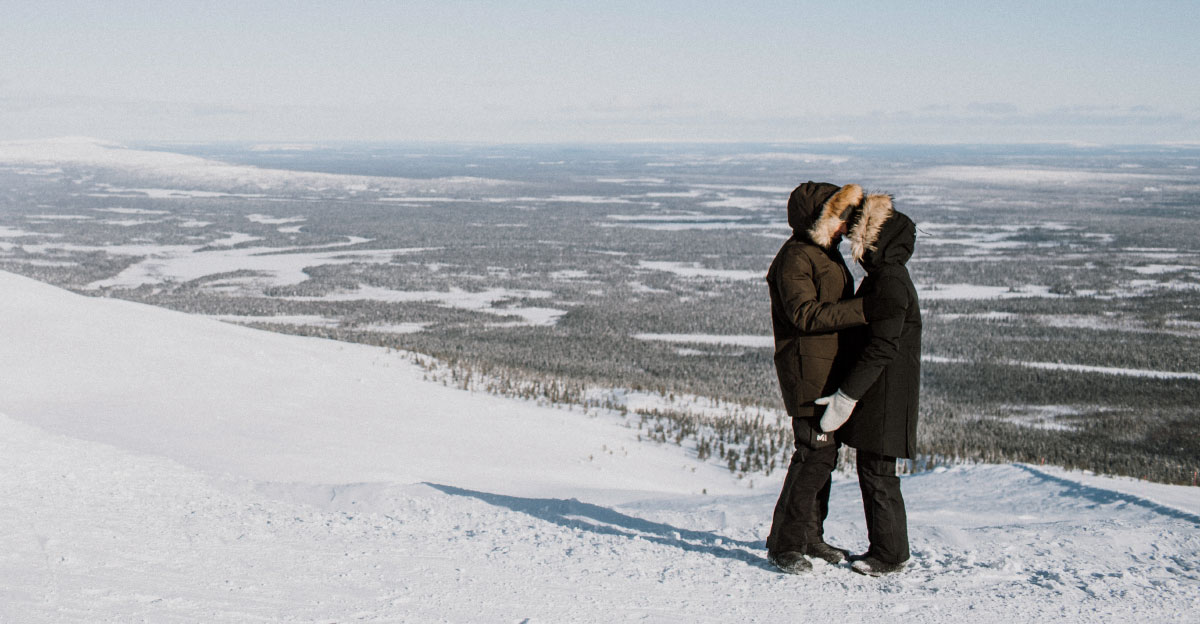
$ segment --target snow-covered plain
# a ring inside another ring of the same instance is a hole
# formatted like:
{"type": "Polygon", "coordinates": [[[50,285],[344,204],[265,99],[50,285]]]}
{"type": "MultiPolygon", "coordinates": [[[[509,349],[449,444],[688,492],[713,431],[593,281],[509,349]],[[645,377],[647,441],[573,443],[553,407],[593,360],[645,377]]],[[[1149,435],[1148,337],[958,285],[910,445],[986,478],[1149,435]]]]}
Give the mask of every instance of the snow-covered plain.
{"type": "MultiPolygon", "coordinates": [[[[1125,376],[1158,379],[1179,379],[1200,381],[1200,373],[1114,367],[1074,364],[1059,362],[1047,362],[1004,360],[991,360],[986,363],[1022,367],[1043,370],[1067,371],[1107,375],[1125,376]]],[[[926,362],[948,364],[967,364],[976,363],[969,359],[929,355],[922,355],[922,361],[926,362]]]]}
{"type": "Polygon", "coordinates": [[[917,285],[919,300],[994,299],[1040,297],[1054,297],[1047,286],[1029,285],[1018,287],[994,286],[986,286],[971,284],[938,284],[934,285],[917,285]]]}
{"type": "Polygon", "coordinates": [[[304,269],[311,266],[356,263],[389,263],[395,256],[421,253],[429,248],[347,250],[340,248],[368,241],[355,237],[347,242],[315,247],[234,247],[258,239],[243,233],[232,233],[229,237],[205,245],[117,246],[26,245],[26,250],[94,250],[114,254],[145,255],[149,257],[132,265],[114,277],[89,284],[89,288],[134,288],[146,284],[156,284],[166,281],[181,283],[217,274],[238,271],[252,271],[260,275],[258,287],[298,284],[309,278],[304,269]]]}
{"type": "Polygon", "coordinates": [[[550,299],[553,293],[541,290],[513,290],[501,288],[492,288],[477,292],[470,292],[451,287],[448,291],[404,291],[368,286],[360,286],[353,290],[316,297],[292,296],[287,299],[299,301],[358,301],[365,300],[395,302],[426,302],[435,303],[446,307],[470,310],[503,316],[516,316],[523,320],[518,324],[546,326],[554,325],[560,317],[566,314],[565,310],[547,307],[515,306],[505,307],[504,303],[519,299],[550,299]]]}
{"type": "MultiPolygon", "coordinates": [[[[1200,613],[1200,491],[1017,464],[965,467],[903,478],[915,558],[903,575],[875,580],[821,562],[810,576],[784,576],[763,560],[762,543],[782,473],[741,479],[677,446],[646,443],[615,414],[571,411],[458,390],[428,381],[407,356],[377,348],[269,333],[123,301],[83,297],[8,273],[0,275],[0,579],[0,620],[18,622],[127,621],[772,622],[819,618],[885,622],[1194,621],[1200,613]]],[[[838,476],[827,528],[828,541],[859,551],[866,546],[856,483],[838,476]]]]}
{"type": "Polygon", "coordinates": [[[981,166],[939,166],[926,169],[920,172],[920,178],[925,179],[979,182],[1000,185],[1056,184],[1063,185],[1095,183],[1127,183],[1152,180],[1171,179],[1171,177],[1129,173],[1115,173],[1100,171],[1087,171],[1071,169],[981,166]]]}
{"type": "Polygon", "coordinates": [[[703,344],[740,346],[762,348],[774,348],[774,340],[773,336],[747,335],[723,335],[701,334],[670,334],[643,333],[632,336],[640,340],[703,344]]]}
{"type": "Polygon", "coordinates": [[[715,269],[706,268],[695,262],[655,261],[640,261],[638,266],[643,269],[669,272],[685,278],[700,279],[729,280],[737,281],[744,280],[759,280],[764,278],[765,271],[745,270],[715,269]]]}

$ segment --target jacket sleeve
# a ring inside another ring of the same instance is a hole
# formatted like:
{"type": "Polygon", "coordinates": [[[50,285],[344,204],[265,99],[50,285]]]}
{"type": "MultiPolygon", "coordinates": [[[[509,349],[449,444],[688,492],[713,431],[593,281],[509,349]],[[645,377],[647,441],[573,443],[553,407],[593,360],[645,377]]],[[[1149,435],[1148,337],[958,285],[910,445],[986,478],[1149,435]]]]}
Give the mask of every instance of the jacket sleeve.
{"type": "Polygon", "coordinates": [[[812,263],[798,254],[792,254],[785,258],[774,276],[785,312],[792,323],[804,333],[830,332],[866,324],[861,298],[853,298],[835,302],[819,302],[813,272],[812,263]]]}
{"type": "Polygon", "coordinates": [[[900,279],[892,277],[885,277],[876,283],[869,296],[875,297],[874,308],[878,310],[878,316],[868,324],[867,341],[865,348],[853,365],[839,388],[843,393],[855,400],[861,399],[876,381],[886,366],[897,357],[899,350],[899,338],[903,328],[907,310],[910,304],[907,290],[900,279]]]}

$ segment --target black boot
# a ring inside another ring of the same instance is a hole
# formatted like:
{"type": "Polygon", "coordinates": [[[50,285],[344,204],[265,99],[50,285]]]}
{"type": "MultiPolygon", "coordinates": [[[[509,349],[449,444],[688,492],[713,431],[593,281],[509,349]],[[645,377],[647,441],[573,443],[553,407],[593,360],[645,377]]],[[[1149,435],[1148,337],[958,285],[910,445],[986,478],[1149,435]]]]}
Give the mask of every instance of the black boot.
{"type": "Polygon", "coordinates": [[[795,551],[787,551],[778,553],[768,552],[768,560],[781,571],[790,574],[800,574],[812,571],[812,564],[801,552],[795,551]]]}
{"type": "Polygon", "coordinates": [[[805,545],[804,550],[804,554],[811,557],[816,557],[834,565],[846,560],[849,556],[848,551],[831,546],[823,542],[818,542],[805,545]]]}
{"type": "Polygon", "coordinates": [[[905,569],[907,561],[896,563],[887,563],[867,554],[866,556],[855,557],[851,565],[852,570],[858,573],[869,576],[876,577],[900,572],[905,569]]]}

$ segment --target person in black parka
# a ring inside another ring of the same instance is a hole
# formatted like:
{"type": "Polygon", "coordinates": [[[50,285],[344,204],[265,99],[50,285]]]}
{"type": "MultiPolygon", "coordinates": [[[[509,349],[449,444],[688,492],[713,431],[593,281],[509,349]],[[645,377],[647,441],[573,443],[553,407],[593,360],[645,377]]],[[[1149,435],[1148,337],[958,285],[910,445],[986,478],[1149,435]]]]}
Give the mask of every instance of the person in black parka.
{"type": "Polygon", "coordinates": [[[783,572],[798,573],[812,569],[807,557],[817,557],[835,564],[845,558],[845,551],[824,543],[823,522],[827,514],[832,472],[836,463],[838,448],[833,435],[820,430],[819,422],[823,409],[813,401],[837,389],[849,366],[842,329],[865,325],[862,300],[853,297],[853,279],[837,246],[851,216],[857,212],[863,200],[862,188],[857,184],[837,185],[810,181],[797,187],[788,199],[788,220],[794,234],[781,247],[767,273],[775,348],[774,361],[784,404],[792,421],[795,449],[775,508],[767,544],[769,560],[783,572]]]}
{"type": "Polygon", "coordinates": [[[853,570],[875,576],[902,570],[910,556],[905,508],[896,471],[896,458],[912,458],[915,454],[920,374],[921,331],[922,325],[916,290],[905,265],[914,251],[915,225],[909,217],[894,210],[889,195],[869,195],[864,202],[861,215],[850,234],[855,256],[867,273],[856,294],[863,298],[865,312],[870,321],[862,335],[862,351],[842,381],[838,392],[816,402],[829,405],[821,422],[822,430],[836,430],[837,441],[857,449],[857,466],[870,544],[868,551],[853,562],[853,570]]]}

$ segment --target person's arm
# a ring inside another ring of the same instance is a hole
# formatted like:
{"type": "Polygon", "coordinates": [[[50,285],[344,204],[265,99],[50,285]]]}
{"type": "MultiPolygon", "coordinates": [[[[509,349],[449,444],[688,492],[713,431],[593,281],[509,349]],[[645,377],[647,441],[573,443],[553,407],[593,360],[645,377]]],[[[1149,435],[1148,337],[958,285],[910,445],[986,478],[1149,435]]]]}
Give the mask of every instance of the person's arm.
{"type": "Polygon", "coordinates": [[[775,275],[776,282],[785,312],[792,323],[802,331],[808,333],[829,332],[862,325],[866,323],[863,311],[863,301],[859,298],[851,298],[836,302],[819,302],[811,262],[800,254],[791,254],[784,258],[775,275]]]}
{"type": "Polygon", "coordinates": [[[909,302],[908,293],[903,283],[895,278],[882,278],[862,299],[866,314],[869,319],[867,344],[836,392],[830,395],[816,399],[814,404],[827,406],[819,423],[822,431],[829,432],[838,429],[850,418],[858,401],[876,381],[883,370],[899,354],[899,337],[902,331],[909,302]]]}
{"type": "Polygon", "coordinates": [[[907,289],[901,280],[893,277],[886,277],[879,280],[865,298],[872,319],[868,325],[868,342],[840,386],[840,392],[855,401],[861,398],[875,382],[883,370],[899,353],[899,338],[903,329],[906,313],[910,303],[907,289]]]}

